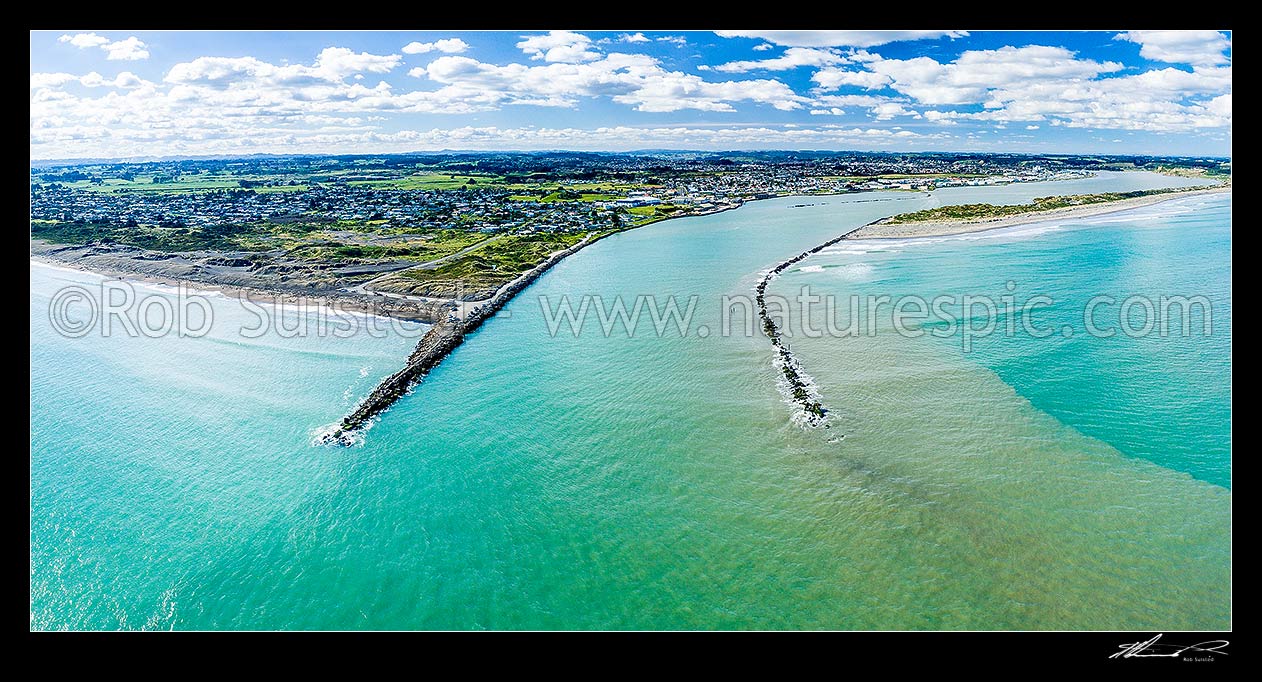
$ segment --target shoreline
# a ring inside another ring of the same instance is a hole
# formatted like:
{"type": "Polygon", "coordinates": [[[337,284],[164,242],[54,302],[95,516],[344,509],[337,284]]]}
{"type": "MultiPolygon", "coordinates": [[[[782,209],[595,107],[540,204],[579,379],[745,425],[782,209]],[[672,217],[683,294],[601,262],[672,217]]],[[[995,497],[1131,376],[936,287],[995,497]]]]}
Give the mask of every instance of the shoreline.
{"type": "Polygon", "coordinates": [[[92,274],[109,279],[140,285],[155,285],[186,289],[192,293],[203,295],[218,295],[239,301],[244,299],[256,304],[279,306],[317,306],[340,312],[426,324],[435,323],[429,312],[419,301],[364,294],[284,291],[212,282],[110,268],[86,267],[77,261],[61,259],[42,254],[30,253],[30,261],[48,266],[92,274]],[[414,305],[387,305],[397,301],[409,302],[414,305]]]}
{"type": "Polygon", "coordinates": [[[850,239],[901,239],[961,235],[1058,220],[1071,220],[1099,216],[1152,205],[1186,197],[1226,193],[1231,191],[1231,185],[1215,186],[1131,198],[1082,206],[1065,207],[1044,211],[1034,211],[1007,217],[976,221],[896,223],[884,222],[887,218],[874,221],[849,234],[850,239]]]}

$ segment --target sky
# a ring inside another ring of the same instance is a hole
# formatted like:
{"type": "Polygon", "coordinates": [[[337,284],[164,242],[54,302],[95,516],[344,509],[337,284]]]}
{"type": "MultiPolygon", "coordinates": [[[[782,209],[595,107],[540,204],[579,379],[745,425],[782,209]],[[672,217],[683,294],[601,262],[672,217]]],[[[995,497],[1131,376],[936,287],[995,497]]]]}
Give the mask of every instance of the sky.
{"type": "Polygon", "coordinates": [[[379,153],[448,150],[761,150],[953,151],[1231,156],[1231,35],[1214,30],[1071,32],[882,31],[559,31],[329,32],[31,31],[31,160],[271,153],[379,153]]]}

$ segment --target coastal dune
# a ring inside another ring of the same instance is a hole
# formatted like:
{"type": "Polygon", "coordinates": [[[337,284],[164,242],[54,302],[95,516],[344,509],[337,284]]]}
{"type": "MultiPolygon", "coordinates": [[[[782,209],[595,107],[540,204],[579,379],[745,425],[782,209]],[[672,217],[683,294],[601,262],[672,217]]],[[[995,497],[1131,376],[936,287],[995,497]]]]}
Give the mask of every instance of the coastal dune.
{"type": "Polygon", "coordinates": [[[1097,216],[1151,205],[1184,197],[1231,192],[1231,186],[1222,186],[1179,192],[1144,196],[1103,203],[1061,208],[1043,211],[1033,211],[1007,217],[968,221],[892,222],[887,218],[875,221],[847,235],[847,239],[896,239],[955,235],[979,232],[1047,221],[1076,219],[1097,216]]]}

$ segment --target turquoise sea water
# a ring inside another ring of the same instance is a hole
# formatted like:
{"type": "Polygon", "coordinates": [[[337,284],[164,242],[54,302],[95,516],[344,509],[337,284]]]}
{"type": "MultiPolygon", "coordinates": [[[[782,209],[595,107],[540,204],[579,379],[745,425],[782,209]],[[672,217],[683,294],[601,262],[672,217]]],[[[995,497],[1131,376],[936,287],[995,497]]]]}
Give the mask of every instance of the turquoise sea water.
{"type": "MultiPolygon", "coordinates": [[[[781,289],[811,286],[813,292],[838,297],[837,325],[849,319],[850,295],[859,295],[859,311],[869,310],[869,296],[974,296],[992,299],[998,311],[994,333],[984,334],[984,303],[971,306],[977,335],[966,353],[962,329],[948,336],[941,322],[922,327],[942,334],[938,347],[991,370],[1037,408],[1125,453],[1230,488],[1231,261],[1230,194],[1183,199],[1150,207],[1064,223],[1052,222],[965,236],[912,240],[855,240],[831,248],[782,278],[781,289]],[[1019,304],[1035,295],[1047,297],[1047,304],[1011,315],[1014,333],[1007,333],[1009,317],[1002,308],[1005,294],[1019,304]],[[1201,307],[1192,308],[1161,302],[1162,296],[1198,297],[1201,307]],[[1084,316],[1094,296],[1103,296],[1090,317],[1099,334],[1091,335],[1084,316]],[[1162,336],[1160,321],[1145,333],[1146,315],[1159,319],[1165,314],[1168,332],[1162,336]],[[1139,297],[1132,303],[1123,327],[1123,306],[1130,295],[1139,297]]],[[[956,319],[964,319],[963,310],[955,307],[956,319]]],[[[815,319],[824,319],[822,301],[815,319]]],[[[878,334],[892,333],[886,324],[878,334]]]]}
{"type": "Polygon", "coordinates": [[[95,283],[93,276],[32,265],[31,626],[36,629],[787,628],[896,629],[1205,628],[1230,626],[1230,196],[1190,199],[1071,225],[968,240],[845,245],[802,262],[771,286],[785,296],[807,284],[822,293],[997,294],[1015,280],[1017,296],[1044,290],[1058,299],[1039,319],[1058,325],[1096,293],[1206,295],[1214,304],[1211,336],[1130,339],[986,337],[965,354],[957,338],[908,338],[880,328],[874,336],[793,339],[793,347],[832,411],[830,430],[797,427],[777,387],[770,344],[761,334],[696,334],[721,328],[720,297],[748,295],[763,269],[879,216],[936,205],[1177,184],[1180,180],[1144,174],[1107,174],[1088,180],[1035,185],[761,201],[727,213],[663,222],[602,241],[558,265],[473,336],[351,448],[312,447],[311,439],[397,366],[416,340],[407,334],[241,338],[238,329],[254,319],[232,301],[214,299],[216,326],[206,338],[61,337],[48,322],[49,303],[60,287],[95,283]],[[540,301],[587,295],[698,298],[689,335],[654,334],[647,316],[632,338],[620,329],[606,337],[592,318],[580,334],[550,335],[540,301]]]}

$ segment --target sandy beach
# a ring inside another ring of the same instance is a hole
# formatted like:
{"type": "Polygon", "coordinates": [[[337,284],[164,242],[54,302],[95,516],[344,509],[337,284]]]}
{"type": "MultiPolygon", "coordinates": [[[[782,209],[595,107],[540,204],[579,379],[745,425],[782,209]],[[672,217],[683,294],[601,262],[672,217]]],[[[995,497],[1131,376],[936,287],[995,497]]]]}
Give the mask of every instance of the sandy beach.
{"type": "Polygon", "coordinates": [[[257,304],[297,307],[323,306],[335,311],[399,319],[411,322],[432,323],[437,319],[439,308],[445,301],[426,302],[418,300],[397,298],[376,294],[325,291],[319,292],[283,291],[174,277],[101,266],[95,263],[90,267],[74,260],[57,258],[45,254],[32,252],[29,260],[52,266],[82,271],[126,282],[187,288],[192,295],[216,294],[235,299],[246,299],[257,304]]]}
{"type": "Polygon", "coordinates": [[[848,235],[847,239],[889,239],[957,235],[1049,221],[1092,217],[1155,204],[1185,197],[1230,192],[1230,185],[1138,197],[1111,202],[1043,211],[1033,211],[1018,215],[979,221],[932,222],[914,223],[886,223],[883,219],[864,226],[848,235]]]}

